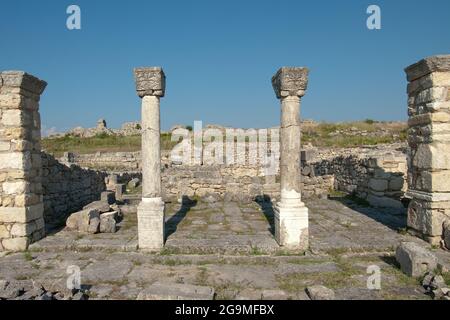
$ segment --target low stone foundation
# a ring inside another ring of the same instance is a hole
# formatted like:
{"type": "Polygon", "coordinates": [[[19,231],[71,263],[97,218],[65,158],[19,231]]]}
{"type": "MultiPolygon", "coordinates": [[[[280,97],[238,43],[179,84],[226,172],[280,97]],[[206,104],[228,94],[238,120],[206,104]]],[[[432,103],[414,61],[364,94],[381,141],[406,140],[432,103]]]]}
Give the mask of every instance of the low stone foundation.
{"type": "Polygon", "coordinates": [[[101,192],[105,190],[105,177],[108,175],[104,172],[88,169],[84,169],[79,166],[72,164],[67,165],[60,162],[50,155],[42,152],[42,182],[44,206],[44,219],[47,224],[57,225],[64,224],[69,214],[79,210],[88,203],[100,199],[101,192]]]}

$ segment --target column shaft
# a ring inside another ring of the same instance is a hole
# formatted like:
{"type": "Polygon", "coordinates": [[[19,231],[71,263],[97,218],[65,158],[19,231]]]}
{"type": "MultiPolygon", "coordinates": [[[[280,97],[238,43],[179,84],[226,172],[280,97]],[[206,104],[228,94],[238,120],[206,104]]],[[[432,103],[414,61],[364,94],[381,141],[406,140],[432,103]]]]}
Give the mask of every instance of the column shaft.
{"type": "Polygon", "coordinates": [[[142,153],[141,151],[142,161],[143,190],[142,193],[143,198],[150,198],[161,197],[161,179],[160,156],[160,98],[156,96],[144,96],[142,100],[142,153]]]}
{"type": "Polygon", "coordinates": [[[137,209],[138,225],[138,243],[140,249],[151,250],[159,250],[164,246],[165,236],[165,232],[164,203],[161,196],[160,133],[160,97],[164,97],[165,87],[165,76],[161,67],[151,67],[149,68],[138,68],[134,70],[136,83],[136,89],[138,94],[142,99],[142,114],[141,118],[142,136],[142,146],[141,153],[143,186],[142,195],[142,200],[137,209]]]}
{"type": "Polygon", "coordinates": [[[288,203],[297,202],[301,200],[300,185],[300,134],[300,125],[299,114],[300,98],[296,96],[289,96],[281,99],[281,121],[280,150],[280,163],[281,185],[281,202],[288,203]]]}
{"type": "Polygon", "coordinates": [[[290,67],[285,67],[280,69],[272,79],[272,83],[277,97],[281,100],[280,169],[281,180],[280,187],[281,198],[275,208],[275,238],[280,245],[289,249],[304,250],[308,249],[308,210],[301,201],[301,188],[300,179],[301,175],[300,160],[301,145],[300,141],[301,133],[299,113],[300,109],[300,97],[304,95],[307,85],[308,69],[304,68],[290,67]]]}

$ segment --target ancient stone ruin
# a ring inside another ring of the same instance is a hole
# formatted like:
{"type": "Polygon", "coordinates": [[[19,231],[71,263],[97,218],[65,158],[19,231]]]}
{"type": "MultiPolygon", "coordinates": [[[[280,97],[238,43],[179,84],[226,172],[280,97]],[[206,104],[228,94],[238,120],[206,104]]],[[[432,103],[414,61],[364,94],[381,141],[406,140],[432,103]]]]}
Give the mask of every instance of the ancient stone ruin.
{"type": "MultiPolygon", "coordinates": [[[[160,99],[165,96],[166,77],[161,67],[134,68],[136,91],[141,100],[141,121],[125,124],[119,130],[108,128],[106,120],[100,119],[95,128],[71,130],[68,134],[83,138],[107,135],[142,135],[141,151],[80,154],[68,151],[57,157],[41,149],[39,99],[47,84],[23,71],[0,72],[0,278],[0,299],[124,299],[304,299],[321,300],[366,298],[383,299],[393,296],[420,298],[425,295],[435,299],[450,299],[450,291],[445,278],[450,270],[450,185],[448,181],[450,166],[448,151],[450,127],[450,56],[434,56],[406,68],[408,84],[408,142],[349,148],[319,148],[302,142],[302,127],[309,124],[300,120],[301,98],[306,94],[309,70],[304,67],[282,67],[272,78],[273,89],[280,102],[280,125],[270,129],[237,129],[211,125],[193,132],[182,126],[176,127],[187,139],[188,162],[161,145],[160,117],[171,110],[160,109],[160,99]],[[383,280],[383,290],[369,288],[365,277],[374,265],[389,273],[383,280]],[[234,129],[244,133],[240,143],[231,149],[217,147],[215,141],[234,129]],[[80,268],[86,286],[67,290],[67,267],[80,268]],[[402,274],[422,279],[421,285],[406,282],[402,274]],[[246,140],[260,142],[259,149],[252,150],[246,140]],[[242,160],[227,161],[229,156],[242,160]],[[211,159],[226,160],[215,164],[211,159]]],[[[350,129],[356,135],[363,133],[350,129]]]]}
{"type": "Polygon", "coordinates": [[[159,249],[163,247],[164,243],[164,203],[161,196],[160,125],[160,98],[164,97],[165,89],[165,75],[161,68],[156,67],[154,68],[139,68],[135,69],[136,88],[138,94],[142,99],[142,173],[143,179],[142,200],[138,208],[138,219],[139,247],[142,249],[159,249]]]}
{"type": "Polygon", "coordinates": [[[31,242],[41,239],[45,235],[44,218],[43,191],[41,182],[42,166],[40,139],[41,140],[39,106],[40,96],[46,87],[46,83],[26,73],[18,71],[7,71],[0,73],[0,178],[1,185],[0,194],[0,251],[5,250],[17,251],[26,249],[31,242]]]}
{"type": "Polygon", "coordinates": [[[304,68],[281,68],[272,79],[272,83],[277,97],[281,100],[281,129],[280,140],[281,150],[280,154],[281,198],[275,209],[275,237],[280,245],[295,248],[308,249],[308,211],[301,199],[300,178],[301,174],[300,165],[300,153],[301,149],[300,144],[300,121],[299,117],[300,107],[300,99],[305,93],[307,87],[308,77],[308,69],[304,68]]]}
{"type": "Polygon", "coordinates": [[[408,210],[408,227],[416,232],[430,242],[437,245],[441,242],[444,234],[443,223],[450,218],[450,135],[450,55],[429,57],[410,66],[406,70],[408,85],[408,110],[409,120],[408,141],[410,149],[410,157],[408,161],[408,195],[412,198],[408,210]]]}

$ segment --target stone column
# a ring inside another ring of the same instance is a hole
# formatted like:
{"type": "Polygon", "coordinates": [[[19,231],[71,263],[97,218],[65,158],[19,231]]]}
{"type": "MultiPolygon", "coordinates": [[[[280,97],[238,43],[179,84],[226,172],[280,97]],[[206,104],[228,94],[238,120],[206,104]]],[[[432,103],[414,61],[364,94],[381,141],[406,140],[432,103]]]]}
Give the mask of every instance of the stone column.
{"type": "Polygon", "coordinates": [[[433,244],[439,244],[443,235],[443,224],[445,220],[450,220],[450,55],[429,57],[410,66],[405,69],[408,82],[408,137],[409,150],[408,169],[408,194],[412,198],[408,210],[408,226],[411,231],[433,244]]]}
{"type": "Polygon", "coordinates": [[[281,100],[280,153],[281,197],[275,208],[275,237],[279,244],[288,248],[304,250],[308,248],[308,211],[301,199],[301,186],[300,179],[301,175],[300,168],[301,136],[299,112],[300,112],[300,99],[305,93],[307,87],[308,75],[308,68],[286,67],[282,67],[272,79],[272,84],[277,97],[281,100]]]}
{"type": "Polygon", "coordinates": [[[4,250],[17,251],[26,250],[31,242],[41,239],[45,234],[43,211],[44,212],[41,179],[42,171],[41,150],[40,141],[41,137],[40,128],[39,104],[40,96],[46,87],[46,83],[24,72],[18,71],[6,71],[0,73],[0,251],[4,250]]]}
{"type": "Polygon", "coordinates": [[[141,121],[142,133],[142,149],[141,153],[142,161],[142,200],[138,208],[138,229],[139,249],[157,250],[164,246],[164,203],[161,197],[161,176],[160,153],[160,97],[163,97],[165,92],[165,76],[161,67],[151,67],[149,68],[137,68],[134,70],[137,94],[142,98],[142,117],[141,121]]]}

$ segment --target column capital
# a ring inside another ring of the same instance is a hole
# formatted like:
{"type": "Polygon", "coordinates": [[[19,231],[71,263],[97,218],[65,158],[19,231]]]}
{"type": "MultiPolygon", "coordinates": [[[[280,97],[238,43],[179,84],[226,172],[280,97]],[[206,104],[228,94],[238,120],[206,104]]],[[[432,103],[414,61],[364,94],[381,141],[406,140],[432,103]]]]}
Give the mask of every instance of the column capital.
{"type": "Polygon", "coordinates": [[[28,91],[32,93],[37,95],[41,95],[45,89],[47,85],[47,83],[23,71],[2,71],[0,74],[0,86],[20,88],[28,91]]]}
{"type": "Polygon", "coordinates": [[[405,68],[405,71],[407,75],[407,80],[411,82],[415,80],[433,72],[450,72],[450,55],[437,55],[435,56],[431,56],[421,60],[420,61],[405,68]]]}
{"type": "Polygon", "coordinates": [[[289,96],[296,96],[301,97],[304,95],[307,88],[309,70],[305,67],[281,67],[277,72],[272,78],[272,85],[276,95],[278,99],[289,96]]]}
{"type": "Polygon", "coordinates": [[[134,74],[136,86],[136,90],[139,97],[149,96],[153,96],[164,97],[165,91],[165,75],[161,67],[141,67],[134,69],[134,74]]]}

